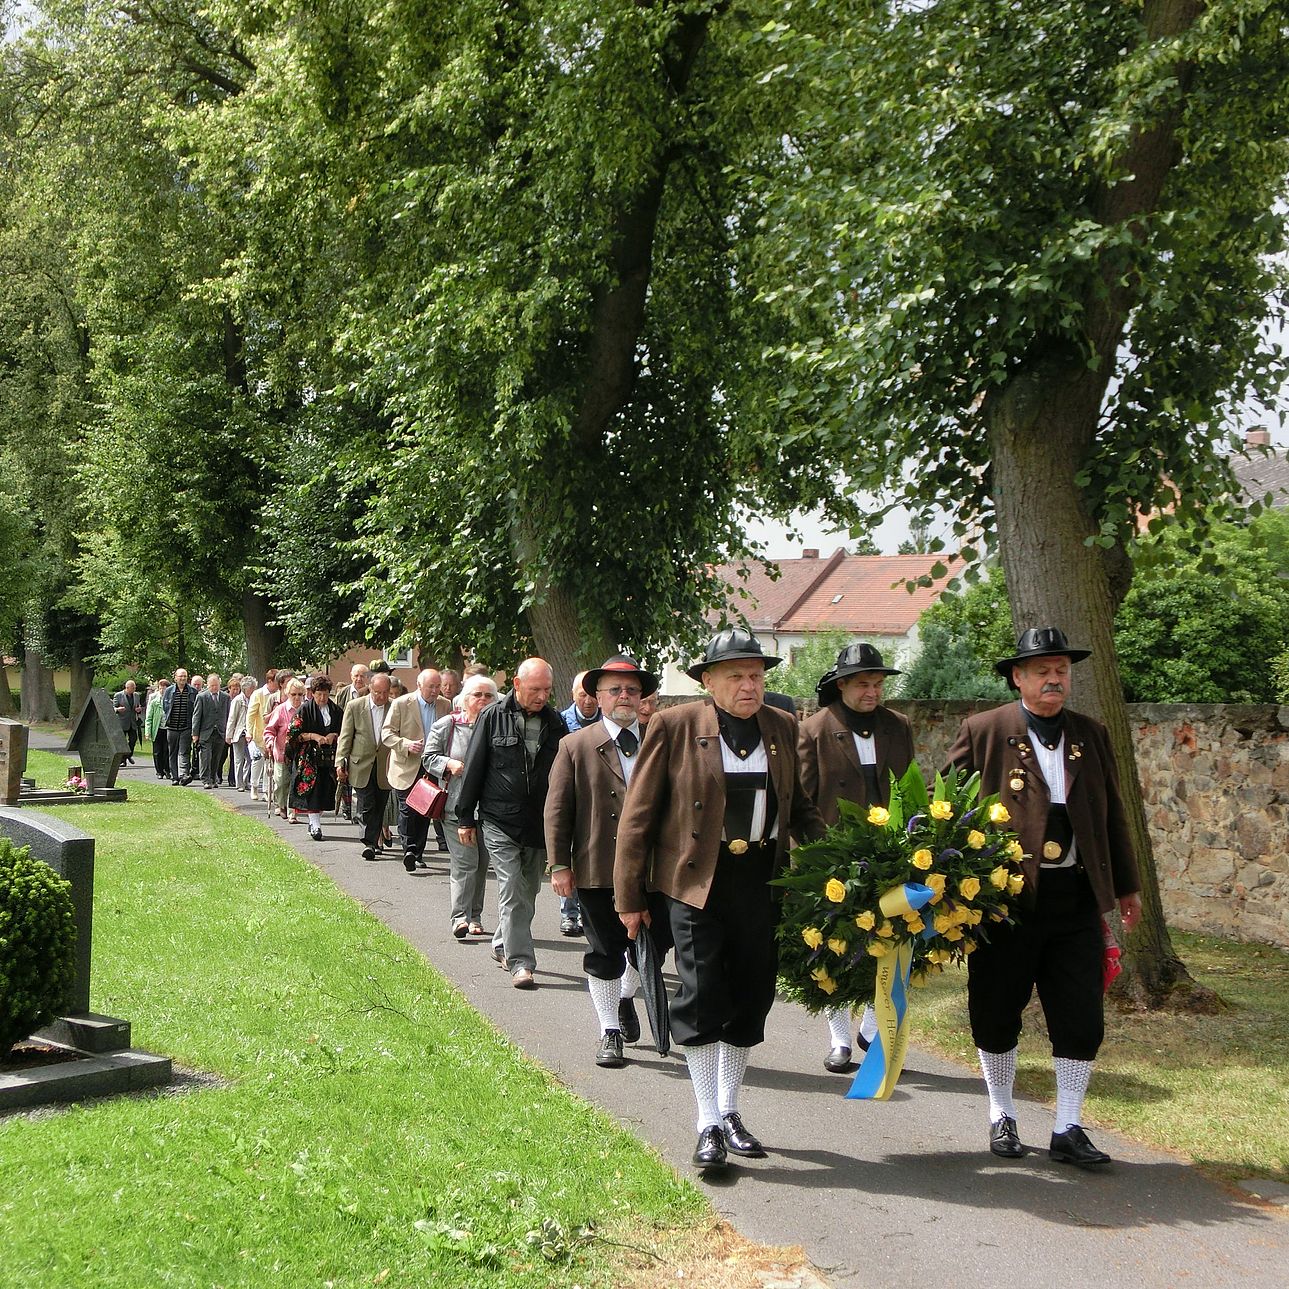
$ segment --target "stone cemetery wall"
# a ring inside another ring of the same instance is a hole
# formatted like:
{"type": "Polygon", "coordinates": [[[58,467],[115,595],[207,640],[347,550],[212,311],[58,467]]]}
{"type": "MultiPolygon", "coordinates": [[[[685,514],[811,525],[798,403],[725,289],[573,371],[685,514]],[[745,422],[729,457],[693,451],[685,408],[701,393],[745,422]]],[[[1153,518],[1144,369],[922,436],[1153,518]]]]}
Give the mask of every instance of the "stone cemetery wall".
{"type": "MultiPolygon", "coordinates": [[[[1168,921],[1175,928],[1289,947],[1289,707],[1221,705],[1133,705],[1129,707],[1145,803],[1168,921]]],[[[928,775],[941,766],[964,716],[994,705],[985,703],[893,700],[890,705],[910,718],[919,759],[928,775]]]]}

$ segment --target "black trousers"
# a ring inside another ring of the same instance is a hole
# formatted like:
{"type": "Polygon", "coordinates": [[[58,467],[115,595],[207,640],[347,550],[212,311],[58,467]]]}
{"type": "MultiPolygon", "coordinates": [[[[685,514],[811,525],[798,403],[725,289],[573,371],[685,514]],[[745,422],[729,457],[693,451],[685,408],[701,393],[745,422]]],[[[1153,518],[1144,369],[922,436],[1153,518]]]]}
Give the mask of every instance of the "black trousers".
{"type": "Polygon", "coordinates": [[[701,910],[666,896],[666,903],[680,986],[669,1007],[673,1037],[681,1045],[702,1045],[719,1041],[746,1048],[763,1042],[765,1020],[774,1001],[778,959],[775,932],[779,908],[768,881],[773,874],[776,843],[752,846],[743,856],[733,856],[722,846],[707,903],[701,910]]]}
{"type": "Polygon", "coordinates": [[[411,789],[403,790],[395,789],[398,805],[399,828],[403,839],[404,859],[417,861],[422,860],[431,822],[427,817],[414,810],[407,808],[406,799],[411,789]]]}
{"type": "Polygon", "coordinates": [[[128,754],[132,759],[137,745],[140,740],[140,735],[137,725],[133,723],[123,728],[128,744],[128,754]]]}
{"type": "Polygon", "coordinates": [[[1040,870],[1036,906],[1015,925],[998,924],[990,928],[990,942],[982,941],[968,960],[968,1007],[974,1043],[983,1051],[999,1053],[1013,1049],[1022,1030],[1022,1013],[1036,987],[1055,1057],[1094,1061],[1104,1036],[1102,965],[1105,947],[1101,918],[1090,884],[1080,868],[1040,870]]]}
{"type": "MultiPolygon", "coordinates": [[[[635,966],[635,944],[629,938],[614,905],[612,888],[578,888],[576,892],[582,908],[582,919],[589,947],[583,958],[583,969],[586,974],[604,980],[621,979],[628,961],[635,966]]],[[[660,953],[664,955],[670,947],[669,917],[664,896],[652,892],[647,897],[651,922],[651,933],[660,953]]]]}
{"type": "Polygon", "coordinates": [[[382,832],[386,805],[390,789],[379,787],[376,767],[374,766],[365,785],[353,785],[353,796],[357,804],[357,810],[361,817],[363,847],[375,849],[382,832]]]}
{"type": "Polygon", "coordinates": [[[160,726],[153,737],[153,760],[156,773],[158,777],[168,777],[170,773],[170,762],[166,729],[160,726]]]}

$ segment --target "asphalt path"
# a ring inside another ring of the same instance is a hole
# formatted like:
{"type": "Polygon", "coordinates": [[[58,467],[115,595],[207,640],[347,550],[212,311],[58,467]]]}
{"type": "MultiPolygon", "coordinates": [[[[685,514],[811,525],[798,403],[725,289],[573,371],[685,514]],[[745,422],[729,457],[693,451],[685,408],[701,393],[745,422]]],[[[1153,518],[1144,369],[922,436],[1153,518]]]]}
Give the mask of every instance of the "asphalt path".
{"type": "MultiPolygon", "coordinates": [[[[827,1027],[797,1006],[780,1001],[770,1015],[766,1042],[754,1050],[741,1101],[744,1120],[768,1147],[765,1160],[733,1160],[728,1173],[708,1181],[693,1170],[694,1105],[682,1054],[661,1058],[650,1045],[648,1026],[624,1069],[602,1070],[593,1063],[598,1031],[581,967],[585,941],[559,935],[558,899],[544,886],[534,925],[538,988],[520,992],[491,958],[489,940],[453,940],[449,928],[446,856],[430,856],[430,869],[409,875],[396,855],[365,863],[355,826],[326,816],[323,843],[312,842],[305,827],[274,820],[246,795],[219,788],[210,796],[263,822],[437,967],[483,1015],[568,1087],[619,1120],[705,1190],[715,1208],[745,1237],[770,1245],[798,1244],[836,1289],[924,1283],[1042,1286],[1278,1286],[1289,1286],[1289,1214],[1225,1190],[1182,1160],[1095,1127],[1090,1136],[1116,1160],[1108,1170],[1091,1174],[1047,1160],[1052,1111],[1041,1103],[1018,1101],[1020,1134],[1031,1152],[1021,1161],[996,1160],[987,1150],[987,1104],[978,1074],[913,1047],[898,1087],[888,1102],[845,1101],[849,1078],[824,1072],[827,1027]]],[[[151,761],[142,757],[121,779],[152,778],[151,761]]],[[[497,891],[490,876],[484,926],[494,927],[497,891]]]]}

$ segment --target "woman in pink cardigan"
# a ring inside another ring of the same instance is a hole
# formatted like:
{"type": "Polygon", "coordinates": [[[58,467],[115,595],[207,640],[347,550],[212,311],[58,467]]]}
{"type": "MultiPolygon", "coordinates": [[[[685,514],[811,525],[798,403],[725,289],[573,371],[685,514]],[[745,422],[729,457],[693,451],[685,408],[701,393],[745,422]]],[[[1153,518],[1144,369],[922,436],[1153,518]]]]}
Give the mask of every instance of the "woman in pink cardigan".
{"type": "MultiPolygon", "coordinates": [[[[287,761],[286,745],[292,719],[296,716],[304,701],[305,689],[302,679],[293,677],[287,686],[286,701],[279,703],[265,723],[263,742],[263,750],[273,764],[273,788],[276,811],[283,819],[287,818],[287,799],[295,767],[287,761]]],[[[298,816],[292,818],[290,822],[299,822],[298,816]]]]}

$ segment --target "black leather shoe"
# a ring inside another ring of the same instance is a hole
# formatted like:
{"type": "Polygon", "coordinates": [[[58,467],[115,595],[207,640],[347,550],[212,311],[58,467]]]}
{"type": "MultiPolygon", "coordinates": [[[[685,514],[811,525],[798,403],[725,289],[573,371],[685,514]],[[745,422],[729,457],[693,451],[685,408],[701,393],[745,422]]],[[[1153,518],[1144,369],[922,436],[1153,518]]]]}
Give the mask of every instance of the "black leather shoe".
{"type": "Polygon", "coordinates": [[[991,1124],[989,1137],[991,1153],[1003,1158],[1021,1158],[1026,1152],[1019,1138],[1015,1119],[1005,1115],[997,1121],[991,1124]]]}
{"type": "Polygon", "coordinates": [[[619,1027],[623,1041],[627,1043],[637,1043],[641,1036],[641,1026],[635,1004],[634,998],[621,998],[618,1007],[619,1027]]]}
{"type": "Polygon", "coordinates": [[[322,829],[310,829],[310,837],[316,842],[320,842],[324,839],[322,829]]]}
{"type": "Polygon", "coordinates": [[[710,1126],[703,1129],[699,1134],[695,1151],[693,1155],[693,1163],[701,1169],[717,1171],[725,1169],[728,1161],[724,1135],[720,1127],[710,1126]]]}
{"type": "Polygon", "coordinates": [[[403,866],[408,873],[413,873],[416,869],[416,862],[415,858],[405,853],[403,857],[403,866]]]}
{"type": "Polygon", "coordinates": [[[1083,1128],[1078,1125],[1071,1125],[1066,1132],[1052,1135],[1050,1143],[1049,1154],[1053,1161],[1073,1164],[1080,1167],[1089,1168],[1101,1167],[1112,1162],[1110,1156],[1094,1147],[1083,1128]]]}
{"type": "Polygon", "coordinates": [[[375,861],[376,857],[376,850],[371,847],[364,847],[362,851],[362,858],[366,861],[375,861]]]}
{"type": "Polygon", "coordinates": [[[739,1155],[756,1158],[763,1157],[766,1153],[760,1141],[746,1128],[737,1112],[732,1112],[723,1116],[724,1136],[728,1150],[739,1155]]]}
{"type": "Polygon", "coordinates": [[[570,917],[563,917],[561,920],[560,931],[562,936],[569,937],[578,937],[584,935],[584,930],[581,923],[578,919],[570,917]]]}
{"type": "Polygon", "coordinates": [[[849,1071],[854,1068],[851,1058],[851,1048],[844,1046],[839,1046],[831,1049],[829,1053],[824,1060],[824,1066],[829,1072],[842,1073],[849,1071]]]}
{"type": "Polygon", "coordinates": [[[609,1030],[602,1037],[595,1058],[597,1066],[608,1068],[619,1068],[626,1064],[623,1053],[623,1036],[618,1030],[609,1030]]]}

